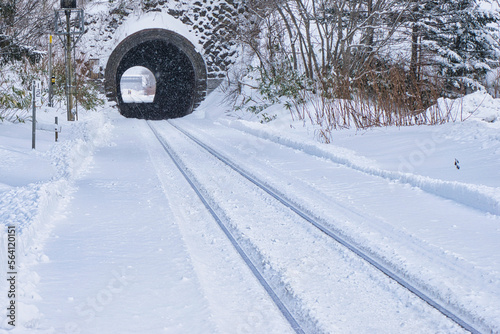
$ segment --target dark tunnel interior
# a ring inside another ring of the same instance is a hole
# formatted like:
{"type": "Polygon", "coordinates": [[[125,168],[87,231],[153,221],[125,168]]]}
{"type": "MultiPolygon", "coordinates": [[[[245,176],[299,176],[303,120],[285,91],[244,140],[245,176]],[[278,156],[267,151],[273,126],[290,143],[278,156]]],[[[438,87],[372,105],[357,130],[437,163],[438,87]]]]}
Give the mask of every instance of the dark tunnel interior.
{"type": "Polygon", "coordinates": [[[116,74],[116,82],[119,106],[121,114],[126,117],[156,120],[173,118],[185,116],[190,113],[193,106],[195,85],[195,74],[193,65],[187,56],[176,46],[164,40],[151,40],[140,44],[129,50],[123,57],[118,67],[116,74]],[[134,66],[142,66],[150,70],[155,75],[156,81],[156,93],[152,103],[124,103],[121,95],[120,80],[125,71],[134,66]]]}

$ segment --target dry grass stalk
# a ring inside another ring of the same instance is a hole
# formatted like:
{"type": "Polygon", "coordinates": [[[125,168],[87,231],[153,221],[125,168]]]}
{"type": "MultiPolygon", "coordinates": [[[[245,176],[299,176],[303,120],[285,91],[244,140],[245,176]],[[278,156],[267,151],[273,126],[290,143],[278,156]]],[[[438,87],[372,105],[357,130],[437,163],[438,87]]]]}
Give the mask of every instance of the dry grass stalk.
{"type": "Polygon", "coordinates": [[[375,69],[367,71],[355,81],[340,75],[320,81],[314,89],[304,90],[301,96],[301,101],[308,101],[307,104],[296,103],[294,110],[295,116],[303,120],[309,119],[312,123],[320,126],[316,134],[322,142],[330,142],[334,130],[354,127],[360,129],[372,127],[391,126],[434,125],[456,120],[457,108],[447,100],[442,103],[437,103],[443,88],[444,83],[439,78],[429,77],[419,80],[412,80],[404,69],[395,66],[385,69],[375,69]]]}

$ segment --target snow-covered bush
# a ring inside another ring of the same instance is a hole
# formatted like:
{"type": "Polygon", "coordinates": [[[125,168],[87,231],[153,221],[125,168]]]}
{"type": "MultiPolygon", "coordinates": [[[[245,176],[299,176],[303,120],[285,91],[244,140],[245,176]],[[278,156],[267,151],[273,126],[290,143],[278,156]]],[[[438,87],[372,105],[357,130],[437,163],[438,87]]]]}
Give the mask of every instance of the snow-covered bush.
{"type": "MultiPolygon", "coordinates": [[[[90,79],[91,65],[82,53],[75,61],[73,84],[75,88],[75,94],[74,96],[78,104],[87,110],[94,110],[100,106],[104,105],[104,98],[99,89],[99,82],[90,79]]],[[[56,83],[54,86],[54,101],[62,104],[66,103],[65,87],[66,79],[66,66],[63,58],[59,57],[54,63],[53,68],[53,74],[55,77],[56,83]]]]}
{"type": "Polygon", "coordinates": [[[28,116],[32,98],[31,87],[32,81],[41,77],[40,67],[35,65],[29,61],[26,60],[9,63],[3,66],[0,72],[0,121],[23,121],[28,116]]]}
{"type": "MultiPolygon", "coordinates": [[[[32,88],[32,84],[33,80],[40,80],[43,85],[42,98],[45,104],[48,102],[48,94],[46,84],[48,78],[47,67],[47,59],[34,63],[26,59],[21,61],[11,62],[3,66],[0,75],[0,120],[15,121],[23,121],[31,114],[32,88]]],[[[87,110],[93,110],[104,104],[104,99],[99,90],[98,83],[88,78],[89,64],[82,55],[76,61],[74,86],[76,92],[75,97],[78,104],[87,110]]],[[[66,73],[64,60],[60,57],[56,57],[53,66],[53,74],[56,79],[56,83],[53,87],[53,104],[59,104],[63,109],[66,102],[65,87],[66,73]]]]}
{"type": "Polygon", "coordinates": [[[239,80],[246,82],[245,86],[251,90],[256,90],[258,94],[252,94],[248,89],[244,90],[240,89],[231,93],[234,100],[234,106],[235,110],[245,110],[257,115],[260,119],[260,123],[266,123],[275,119],[277,115],[269,115],[265,110],[269,107],[275,104],[281,104],[289,111],[298,110],[300,104],[304,103],[303,96],[303,91],[313,83],[305,77],[307,76],[294,71],[289,60],[285,60],[284,64],[278,64],[267,69],[263,67],[248,65],[245,71],[244,78],[239,80]]]}

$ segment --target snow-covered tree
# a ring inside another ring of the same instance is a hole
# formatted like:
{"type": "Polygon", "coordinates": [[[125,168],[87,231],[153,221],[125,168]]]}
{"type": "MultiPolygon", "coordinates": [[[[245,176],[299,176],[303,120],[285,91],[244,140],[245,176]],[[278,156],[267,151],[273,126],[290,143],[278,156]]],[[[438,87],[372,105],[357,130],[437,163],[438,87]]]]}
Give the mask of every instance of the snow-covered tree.
{"type": "Polygon", "coordinates": [[[33,51],[40,47],[42,41],[47,41],[41,38],[50,32],[53,21],[53,10],[56,0],[0,0],[0,61],[19,60],[24,57],[37,57],[33,51]]]}
{"type": "Polygon", "coordinates": [[[410,69],[414,77],[419,79],[419,70],[421,66],[432,65],[438,67],[440,76],[446,79],[449,84],[456,88],[470,87],[477,88],[481,86],[480,79],[499,59],[499,48],[498,41],[495,36],[497,28],[491,25],[499,20],[498,12],[482,8],[476,0],[420,0],[413,2],[413,7],[410,14],[412,26],[412,53],[410,69]]]}

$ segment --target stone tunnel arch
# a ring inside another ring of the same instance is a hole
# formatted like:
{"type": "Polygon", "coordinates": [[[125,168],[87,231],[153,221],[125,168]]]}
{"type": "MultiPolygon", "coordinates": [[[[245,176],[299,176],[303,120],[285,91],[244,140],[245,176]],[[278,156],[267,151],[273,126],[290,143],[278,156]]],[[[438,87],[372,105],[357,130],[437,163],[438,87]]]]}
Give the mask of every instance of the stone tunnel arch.
{"type": "Polygon", "coordinates": [[[146,29],[128,36],[114,49],[108,60],[105,71],[105,89],[108,99],[116,101],[122,115],[126,117],[132,117],[144,119],[165,119],[186,116],[204,99],[207,89],[207,72],[205,63],[202,56],[197,52],[193,44],[181,35],[172,31],[161,29],[146,29]],[[126,70],[135,66],[143,66],[155,74],[156,82],[156,93],[152,103],[124,103],[120,89],[120,78],[126,70]]]}

